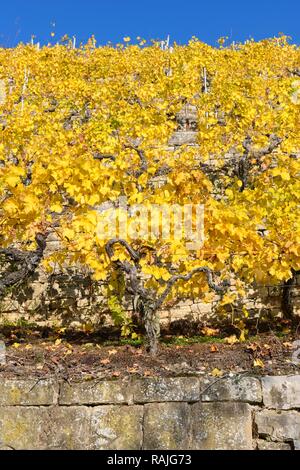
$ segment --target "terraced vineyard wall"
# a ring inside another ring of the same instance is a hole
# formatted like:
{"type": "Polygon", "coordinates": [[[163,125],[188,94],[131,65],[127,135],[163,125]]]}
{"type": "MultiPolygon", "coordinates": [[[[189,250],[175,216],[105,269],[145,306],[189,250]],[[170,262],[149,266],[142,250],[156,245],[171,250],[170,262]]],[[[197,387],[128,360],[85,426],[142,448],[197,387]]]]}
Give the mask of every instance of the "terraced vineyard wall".
{"type": "Polygon", "coordinates": [[[261,378],[240,375],[232,375],[217,380],[211,377],[177,377],[121,381],[59,382],[55,379],[36,380],[0,379],[0,450],[23,449],[92,449],[118,450],[161,449],[181,450],[194,449],[300,450],[300,376],[268,376],[261,378]]]}
{"type": "MultiPolygon", "coordinates": [[[[111,319],[101,283],[92,282],[88,274],[69,272],[62,273],[58,271],[48,276],[41,268],[38,273],[27,286],[19,286],[7,295],[0,303],[0,317],[5,320],[14,321],[21,318],[32,321],[43,323],[59,323],[69,326],[78,326],[84,323],[103,324],[111,325],[111,319]]],[[[161,323],[166,327],[186,319],[191,322],[212,322],[218,315],[217,311],[219,299],[217,295],[210,303],[205,303],[198,300],[192,300],[178,299],[173,305],[163,309],[160,313],[161,323]]],[[[282,315],[283,294],[286,287],[282,286],[249,286],[247,298],[244,305],[252,317],[258,319],[268,316],[273,317],[282,315]]],[[[169,148],[174,150],[182,145],[197,146],[197,110],[188,104],[177,116],[178,129],[169,141],[169,148]]],[[[203,170],[208,173],[214,186],[214,194],[217,199],[221,191],[220,174],[234,175],[238,164],[237,156],[233,154],[225,155],[222,168],[218,167],[217,160],[212,159],[203,165],[203,170]]],[[[293,315],[300,315],[300,275],[289,289],[293,315]]],[[[49,234],[45,256],[59,248],[59,241],[54,234],[49,234]]],[[[132,306],[128,303],[125,308],[130,311],[132,306]]],[[[160,182],[158,177],[156,184],[160,182]]]]}

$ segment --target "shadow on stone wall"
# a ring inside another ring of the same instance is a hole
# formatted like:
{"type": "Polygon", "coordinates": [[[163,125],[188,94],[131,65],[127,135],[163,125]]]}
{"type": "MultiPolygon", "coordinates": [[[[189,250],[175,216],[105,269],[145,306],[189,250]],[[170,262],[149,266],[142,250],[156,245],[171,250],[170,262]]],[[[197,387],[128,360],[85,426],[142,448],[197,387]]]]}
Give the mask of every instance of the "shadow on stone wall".
{"type": "Polygon", "coordinates": [[[6,318],[17,318],[24,317],[35,322],[42,322],[53,321],[58,323],[65,327],[77,326],[89,323],[101,327],[108,319],[109,313],[103,291],[103,284],[93,281],[89,275],[80,274],[72,272],[57,273],[46,276],[42,273],[37,273],[29,279],[26,284],[17,286],[5,295],[0,301],[0,315],[6,318]]]}

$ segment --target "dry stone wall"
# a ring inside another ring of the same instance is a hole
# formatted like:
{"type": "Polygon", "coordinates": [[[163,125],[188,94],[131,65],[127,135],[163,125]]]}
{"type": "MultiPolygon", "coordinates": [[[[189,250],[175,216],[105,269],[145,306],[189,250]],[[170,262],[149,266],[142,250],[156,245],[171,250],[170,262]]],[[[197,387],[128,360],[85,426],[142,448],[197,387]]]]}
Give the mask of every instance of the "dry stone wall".
{"type": "MultiPolygon", "coordinates": [[[[78,327],[82,325],[91,323],[97,326],[111,325],[112,321],[102,285],[98,282],[93,281],[88,274],[77,273],[72,271],[62,273],[58,272],[48,275],[42,269],[24,286],[19,286],[4,298],[0,299],[0,321],[16,321],[22,318],[28,321],[33,321],[41,324],[62,324],[63,326],[78,327]]],[[[198,299],[179,299],[172,306],[164,307],[160,312],[160,318],[162,326],[169,328],[184,320],[195,323],[210,323],[218,317],[219,298],[216,294],[211,302],[206,303],[198,299]]],[[[252,318],[273,317],[282,316],[282,299],[284,286],[261,286],[257,287],[249,287],[244,305],[252,318]]],[[[291,297],[295,316],[300,314],[300,276],[298,276],[294,285],[291,289],[291,297]]],[[[55,240],[54,235],[49,235],[47,251],[51,252],[59,248],[59,241],[55,240]]],[[[131,303],[127,303],[125,307],[129,312],[132,308],[131,303]]]]}
{"type": "Polygon", "coordinates": [[[67,449],[138,450],[142,449],[157,450],[184,450],[188,449],[211,450],[228,449],[240,450],[300,450],[300,376],[277,376],[253,377],[242,374],[217,379],[210,377],[179,377],[134,379],[128,380],[77,382],[59,382],[53,378],[42,380],[11,380],[0,377],[0,449],[67,449]]]}

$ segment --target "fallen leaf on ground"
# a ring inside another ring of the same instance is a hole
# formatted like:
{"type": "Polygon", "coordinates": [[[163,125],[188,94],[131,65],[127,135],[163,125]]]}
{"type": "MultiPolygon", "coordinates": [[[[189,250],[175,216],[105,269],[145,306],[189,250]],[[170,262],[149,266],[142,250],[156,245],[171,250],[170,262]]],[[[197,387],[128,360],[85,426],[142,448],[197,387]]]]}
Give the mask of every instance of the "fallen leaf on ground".
{"type": "Polygon", "coordinates": [[[237,339],[236,335],[232,335],[228,337],[227,336],[224,340],[224,344],[225,343],[232,345],[239,342],[238,337],[237,339]]]}
{"type": "Polygon", "coordinates": [[[223,375],[223,371],[217,368],[214,368],[211,373],[212,376],[215,377],[221,377],[223,375]]]}
{"type": "Polygon", "coordinates": [[[106,365],[110,363],[110,360],[107,358],[105,359],[100,360],[100,363],[104,365],[106,365]]]}
{"type": "Polygon", "coordinates": [[[253,362],[253,366],[256,367],[264,368],[264,364],[262,360],[260,359],[255,359],[253,362]]]}
{"type": "Polygon", "coordinates": [[[205,336],[215,336],[219,334],[220,330],[218,329],[208,327],[204,327],[201,331],[205,336]]]}
{"type": "Polygon", "coordinates": [[[16,348],[16,349],[20,347],[21,345],[22,344],[16,342],[12,344],[12,347],[16,348]]]}
{"type": "Polygon", "coordinates": [[[111,349],[113,350],[109,350],[108,353],[109,355],[113,355],[117,354],[118,351],[115,349],[111,349]]]}
{"type": "Polygon", "coordinates": [[[219,351],[216,345],[211,345],[210,350],[210,351],[214,353],[214,352],[218,352],[219,351]]]}
{"type": "Polygon", "coordinates": [[[72,354],[72,352],[69,348],[64,354],[66,356],[72,354]]]}
{"type": "Polygon", "coordinates": [[[115,370],[112,374],[113,377],[119,377],[120,376],[120,372],[116,371],[115,370]]]}
{"type": "Polygon", "coordinates": [[[251,351],[253,352],[257,350],[257,346],[258,347],[256,343],[252,343],[248,345],[246,349],[251,351]]]}

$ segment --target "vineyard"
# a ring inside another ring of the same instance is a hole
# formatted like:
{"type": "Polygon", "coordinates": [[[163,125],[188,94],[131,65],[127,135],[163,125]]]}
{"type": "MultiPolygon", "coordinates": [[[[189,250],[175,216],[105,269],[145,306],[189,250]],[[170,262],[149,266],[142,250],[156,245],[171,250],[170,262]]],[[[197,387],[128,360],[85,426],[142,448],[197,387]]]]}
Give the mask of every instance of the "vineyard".
{"type": "Polygon", "coordinates": [[[0,298],[31,280],[39,268],[48,273],[73,270],[90,276],[101,288],[113,318],[125,336],[138,337],[138,325],[146,334],[148,346],[153,355],[157,352],[160,329],[158,312],[165,306],[186,299],[199,299],[208,303],[218,294],[218,315],[237,325],[238,340],[247,338],[247,324],[250,314],[244,302],[249,286],[283,286],[282,308],[279,317],[290,327],[300,323],[291,293],[300,270],[300,49],[285,36],[257,42],[252,40],[228,45],[221,39],[218,47],[209,46],[194,38],[185,46],[163,44],[159,42],[132,44],[127,37],[122,45],[97,47],[94,37],[77,49],[68,38],[53,46],[20,45],[12,49],[0,49],[0,257],[1,263],[0,298]],[[181,236],[174,236],[176,225],[175,214],[167,211],[173,207],[189,208],[189,230],[180,230],[181,236]],[[203,207],[203,240],[199,243],[197,210],[203,207]],[[46,248],[48,238],[54,235],[59,242],[59,248],[49,253],[46,248]],[[132,304],[136,320],[129,319],[123,299],[132,304]],[[113,235],[108,229],[108,223],[117,211],[118,216],[113,235]],[[177,142],[181,130],[191,139],[177,142]],[[163,237],[168,215],[170,231],[163,237]],[[148,216],[154,212],[156,223],[148,216]]]}

